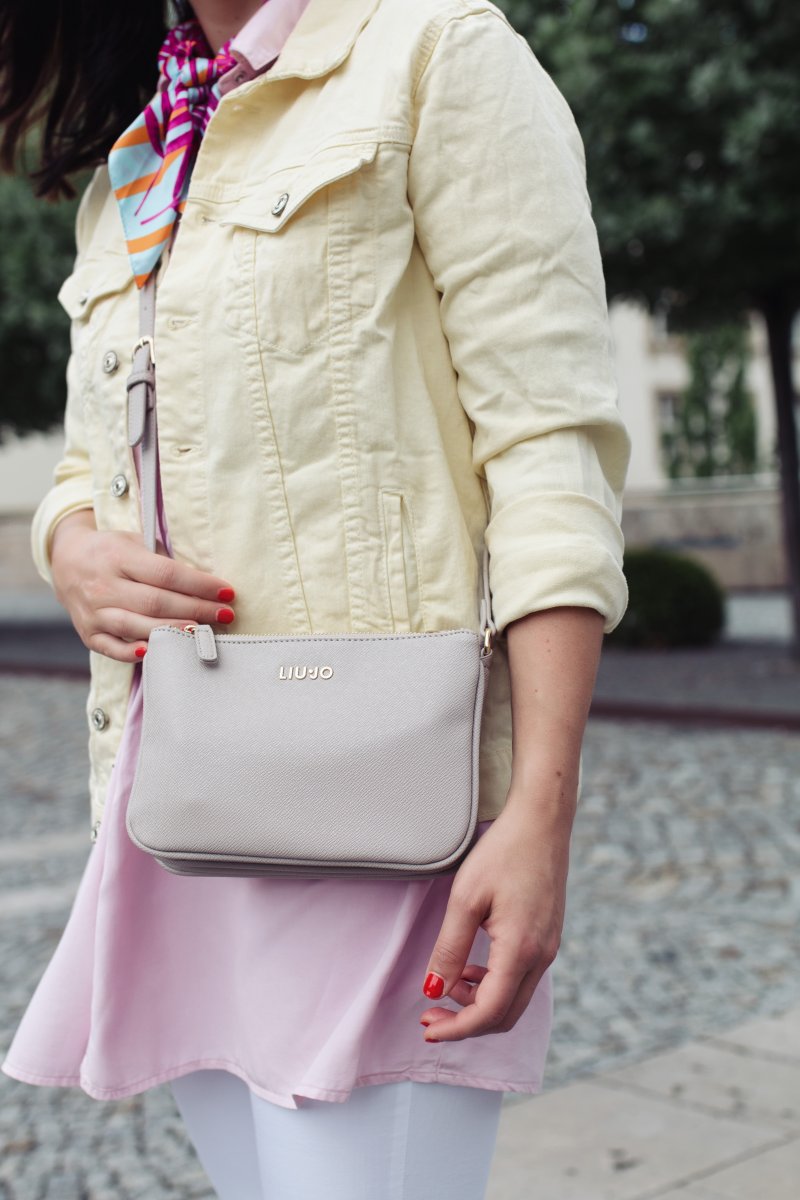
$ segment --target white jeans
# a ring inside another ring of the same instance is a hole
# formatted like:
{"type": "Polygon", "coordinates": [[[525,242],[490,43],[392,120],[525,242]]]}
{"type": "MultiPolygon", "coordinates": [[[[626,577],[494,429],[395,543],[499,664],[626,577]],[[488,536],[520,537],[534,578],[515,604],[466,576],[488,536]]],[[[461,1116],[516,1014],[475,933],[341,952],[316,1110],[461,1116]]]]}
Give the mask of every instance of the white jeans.
{"type": "Polygon", "coordinates": [[[299,1109],[287,1109],[254,1095],[243,1081],[227,1071],[199,1070],[172,1080],[170,1086],[199,1158],[221,1200],[431,1200],[483,1200],[496,1140],[503,1093],[472,1087],[410,1081],[358,1086],[344,1102],[303,1100],[299,1109]]]}

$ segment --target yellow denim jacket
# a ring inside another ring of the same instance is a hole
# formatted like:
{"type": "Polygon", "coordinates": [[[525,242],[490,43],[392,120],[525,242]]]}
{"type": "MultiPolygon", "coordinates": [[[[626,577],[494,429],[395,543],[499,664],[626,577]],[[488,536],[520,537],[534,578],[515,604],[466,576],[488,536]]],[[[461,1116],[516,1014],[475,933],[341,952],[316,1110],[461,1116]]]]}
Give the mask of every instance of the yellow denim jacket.
{"type": "MultiPolygon", "coordinates": [[[[160,267],[155,338],[161,478],[169,531],[176,557],[230,580],[236,590],[235,632],[427,631],[478,626],[482,542],[488,540],[494,615],[499,631],[526,613],[562,605],[592,606],[612,631],[627,607],[620,514],[631,442],[618,412],[603,275],[586,186],[583,145],[568,105],[525,41],[493,3],[477,0],[311,0],[272,69],[224,95],[204,134],[173,252],[160,267]]],[[[138,297],[105,164],[99,165],[81,200],[76,223],[77,258],[58,295],[71,320],[63,457],[32,521],[32,552],[38,571],[50,584],[50,539],[57,521],[75,509],[92,507],[100,530],[140,530],[139,493],[126,430],[126,378],[138,329],[138,297]]],[[[92,651],[88,705],[92,832],[95,837],[126,713],[133,666],[92,651]]],[[[479,819],[495,817],[504,807],[511,771],[511,709],[506,640],[497,640],[481,735],[479,819]]]]}

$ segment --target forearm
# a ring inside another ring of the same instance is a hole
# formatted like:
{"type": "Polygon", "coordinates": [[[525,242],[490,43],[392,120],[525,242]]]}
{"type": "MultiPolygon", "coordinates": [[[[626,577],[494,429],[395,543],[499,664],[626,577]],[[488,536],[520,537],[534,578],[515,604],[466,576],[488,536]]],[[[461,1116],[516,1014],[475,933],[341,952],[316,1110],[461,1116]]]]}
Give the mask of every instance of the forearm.
{"type": "Polygon", "coordinates": [[[565,606],[534,612],[506,626],[511,688],[513,752],[511,785],[506,807],[522,812],[539,825],[571,829],[576,804],[580,753],[602,647],[604,619],[599,612],[591,607],[565,606]]]}

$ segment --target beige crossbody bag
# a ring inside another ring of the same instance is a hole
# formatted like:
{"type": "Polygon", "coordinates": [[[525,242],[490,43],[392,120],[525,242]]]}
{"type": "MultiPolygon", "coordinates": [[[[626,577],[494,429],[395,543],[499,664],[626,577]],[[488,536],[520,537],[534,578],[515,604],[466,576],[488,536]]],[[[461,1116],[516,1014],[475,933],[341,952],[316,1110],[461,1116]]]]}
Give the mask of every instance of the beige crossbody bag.
{"type": "MultiPolygon", "coordinates": [[[[131,840],[169,870],[180,874],[423,878],[455,870],[473,841],[477,818],[481,719],[496,627],[491,612],[487,549],[484,543],[479,632],[466,628],[420,633],[340,633],[285,636],[218,634],[209,624],[165,625],[152,629],[142,664],[143,727],[125,823],[131,840]]],[[[155,271],[140,292],[140,331],[127,384],[129,445],[141,445],[142,509],[145,545],[156,550],[156,404],[154,334],[155,271]]]]}

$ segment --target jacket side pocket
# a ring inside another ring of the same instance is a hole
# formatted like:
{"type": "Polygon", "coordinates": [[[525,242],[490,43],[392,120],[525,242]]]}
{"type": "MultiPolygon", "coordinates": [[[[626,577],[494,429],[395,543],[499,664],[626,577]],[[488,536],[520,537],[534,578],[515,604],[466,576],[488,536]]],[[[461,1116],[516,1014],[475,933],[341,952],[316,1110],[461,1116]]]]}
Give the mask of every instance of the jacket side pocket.
{"type": "Polygon", "coordinates": [[[395,632],[425,631],[425,624],[422,611],[419,572],[410,504],[407,496],[400,490],[380,489],[384,537],[385,563],[393,628],[395,632]]]}

